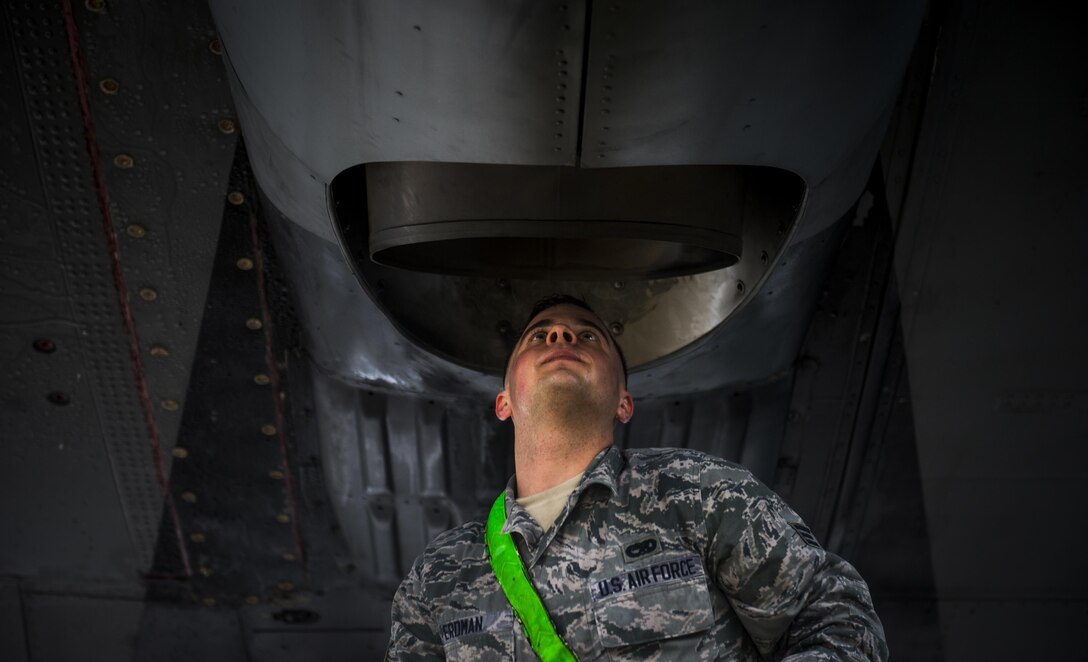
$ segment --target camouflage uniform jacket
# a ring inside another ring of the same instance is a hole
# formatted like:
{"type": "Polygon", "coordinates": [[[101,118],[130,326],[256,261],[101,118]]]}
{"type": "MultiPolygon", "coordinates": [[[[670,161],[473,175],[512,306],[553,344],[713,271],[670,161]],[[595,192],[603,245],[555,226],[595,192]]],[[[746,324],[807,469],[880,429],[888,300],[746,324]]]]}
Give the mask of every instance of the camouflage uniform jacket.
{"type": "MultiPolygon", "coordinates": [[[[865,583],[851,565],[820,548],[809,530],[784,502],[743,468],[720,459],[686,449],[646,449],[622,451],[612,446],[596,457],[548,533],[506,491],[507,525],[529,574],[558,632],[580,661],[606,659],[703,660],[883,660],[888,656],[882,629],[865,583]]],[[[441,534],[427,547],[397,591],[392,610],[392,633],[387,655],[388,660],[532,660],[537,658],[489,566],[482,518],[441,534]]]]}

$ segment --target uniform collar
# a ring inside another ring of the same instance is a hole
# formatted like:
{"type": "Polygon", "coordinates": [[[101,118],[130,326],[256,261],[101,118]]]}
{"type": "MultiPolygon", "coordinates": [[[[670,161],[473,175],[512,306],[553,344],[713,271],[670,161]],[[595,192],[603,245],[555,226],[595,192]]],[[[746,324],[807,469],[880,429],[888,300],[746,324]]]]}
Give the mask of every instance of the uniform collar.
{"type": "MultiPolygon", "coordinates": [[[[619,477],[625,463],[624,455],[615,445],[611,445],[597,454],[588,466],[583,478],[572,493],[567,506],[557,519],[548,533],[548,541],[562,525],[566,518],[572,503],[576,503],[582,494],[590,485],[597,484],[607,487],[614,496],[617,492],[619,477]]],[[[504,494],[504,498],[507,515],[507,520],[502,530],[506,533],[520,533],[529,548],[535,548],[545,533],[540,525],[526,510],[516,503],[516,476],[512,476],[509,480],[504,494]]]]}

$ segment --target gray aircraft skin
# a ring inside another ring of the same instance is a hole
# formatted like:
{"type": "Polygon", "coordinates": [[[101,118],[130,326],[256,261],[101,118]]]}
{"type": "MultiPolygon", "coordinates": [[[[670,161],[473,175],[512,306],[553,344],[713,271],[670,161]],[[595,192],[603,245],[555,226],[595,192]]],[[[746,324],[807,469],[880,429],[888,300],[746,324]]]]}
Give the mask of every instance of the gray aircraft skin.
{"type": "Polygon", "coordinates": [[[1085,659],[1088,583],[1084,508],[1088,499],[1088,269],[1088,43],[1084,10],[1074,5],[976,1],[690,2],[238,0],[169,3],[61,0],[0,6],[3,148],[0,158],[0,490],[0,660],[18,662],[89,660],[351,660],[380,657],[388,640],[392,593],[414,559],[436,534],[484,513],[512,472],[512,429],[492,413],[505,357],[535,299],[556,291],[581,296],[597,309],[628,356],[637,415],[615,433],[620,447],[694,447],[747,466],[801,514],[823,546],[852,562],[868,581],[895,660],[1085,659]]]}

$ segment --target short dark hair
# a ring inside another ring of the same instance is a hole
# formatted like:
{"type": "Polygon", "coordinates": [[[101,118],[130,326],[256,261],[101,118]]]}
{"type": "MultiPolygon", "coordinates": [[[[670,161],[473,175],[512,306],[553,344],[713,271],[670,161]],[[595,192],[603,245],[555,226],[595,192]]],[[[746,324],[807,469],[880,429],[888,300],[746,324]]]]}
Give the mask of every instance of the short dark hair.
{"type": "MultiPolygon", "coordinates": [[[[506,364],[508,372],[510,361],[523,334],[535,317],[545,310],[561,305],[572,305],[586,310],[595,316],[601,318],[583,299],[564,293],[557,293],[545,297],[536,302],[522,326],[518,335],[518,339],[511,351],[506,364]]],[[[626,359],[621,347],[613,335],[611,341],[616,350],[621,362],[625,387],[628,379],[628,369],[626,359]]],[[[605,329],[606,334],[610,331],[605,329]]]]}

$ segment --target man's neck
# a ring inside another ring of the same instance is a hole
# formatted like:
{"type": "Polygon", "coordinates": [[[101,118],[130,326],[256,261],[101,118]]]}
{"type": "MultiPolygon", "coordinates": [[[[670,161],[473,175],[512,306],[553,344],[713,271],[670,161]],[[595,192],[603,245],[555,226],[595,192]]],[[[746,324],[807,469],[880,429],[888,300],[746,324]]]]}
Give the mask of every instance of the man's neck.
{"type": "Polygon", "coordinates": [[[612,445],[612,429],[595,431],[559,429],[553,427],[546,430],[515,429],[515,474],[519,498],[531,496],[555,486],[585,470],[596,455],[603,449],[612,445]]]}

